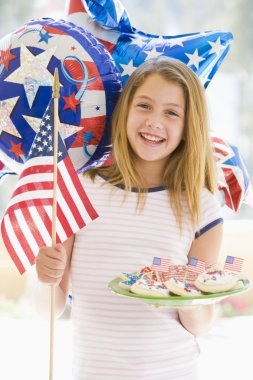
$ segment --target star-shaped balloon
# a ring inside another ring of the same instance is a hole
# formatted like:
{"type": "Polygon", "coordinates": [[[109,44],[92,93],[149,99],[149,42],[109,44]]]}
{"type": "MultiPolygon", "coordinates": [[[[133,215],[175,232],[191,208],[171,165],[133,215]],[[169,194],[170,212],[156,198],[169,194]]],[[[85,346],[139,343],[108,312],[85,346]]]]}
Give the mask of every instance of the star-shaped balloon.
{"type": "Polygon", "coordinates": [[[121,73],[124,84],[134,70],[142,63],[151,57],[164,56],[172,57],[180,60],[192,69],[198,76],[205,87],[207,87],[229,50],[233,37],[231,33],[220,31],[212,31],[187,34],[172,36],[161,36],[149,34],[138,30],[131,25],[131,22],[125,9],[119,0],[68,0],[68,19],[80,26],[92,32],[105,46],[111,53],[121,73]]]}
{"type": "Polygon", "coordinates": [[[232,145],[222,138],[215,135],[212,138],[214,150],[214,154],[216,161],[216,165],[218,172],[218,182],[219,188],[223,196],[223,202],[231,209],[236,212],[239,210],[243,202],[253,206],[252,197],[252,187],[249,174],[244,162],[236,146],[232,145]]]}

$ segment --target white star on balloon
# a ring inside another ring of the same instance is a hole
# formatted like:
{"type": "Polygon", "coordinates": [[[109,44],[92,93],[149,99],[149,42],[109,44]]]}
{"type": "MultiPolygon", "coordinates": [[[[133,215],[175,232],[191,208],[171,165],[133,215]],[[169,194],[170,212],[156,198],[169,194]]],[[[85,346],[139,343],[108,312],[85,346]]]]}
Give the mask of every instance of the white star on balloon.
{"type": "Polygon", "coordinates": [[[131,46],[134,45],[136,45],[140,47],[141,49],[143,46],[144,42],[142,38],[141,38],[135,37],[137,38],[132,38],[131,41],[131,46]]]}
{"type": "Polygon", "coordinates": [[[131,61],[127,64],[124,64],[120,63],[120,65],[123,69],[123,72],[121,74],[122,76],[127,75],[131,75],[136,68],[133,64],[133,60],[129,60],[131,61]]]}
{"type": "Polygon", "coordinates": [[[143,52],[147,55],[146,60],[153,58],[158,56],[158,54],[156,50],[157,49],[153,49],[149,50],[144,50],[143,52]]]}
{"type": "MultiPolygon", "coordinates": [[[[77,133],[83,129],[83,127],[80,127],[73,125],[61,123],[60,122],[58,126],[62,139],[64,140],[74,134],[77,133]]],[[[39,130],[41,123],[41,118],[31,117],[32,116],[22,115],[35,132],[37,135],[37,133],[39,130]]]]}
{"type": "Polygon", "coordinates": [[[18,68],[5,79],[5,81],[16,83],[23,84],[25,89],[27,98],[30,108],[31,108],[35,97],[40,86],[53,86],[53,76],[47,69],[50,60],[56,49],[57,48],[52,48],[47,50],[42,53],[35,56],[30,52],[26,46],[21,45],[20,52],[20,67],[18,68]]]}
{"type": "Polygon", "coordinates": [[[3,131],[18,137],[21,137],[10,117],[19,97],[12,97],[14,98],[5,99],[1,101],[0,102],[0,116],[1,114],[0,121],[0,133],[3,131]]]}
{"type": "Polygon", "coordinates": [[[196,49],[193,54],[191,54],[185,53],[185,54],[189,59],[189,63],[188,61],[187,66],[193,65],[197,68],[195,69],[199,69],[199,63],[204,60],[206,59],[204,58],[199,56],[198,51],[198,49],[196,49]]]}
{"type": "Polygon", "coordinates": [[[224,47],[221,43],[220,37],[215,41],[217,42],[208,42],[211,46],[212,48],[209,53],[210,54],[215,53],[216,55],[220,55],[220,53],[223,49],[224,51],[224,47]]]}
{"type": "Polygon", "coordinates": [[[170,40],[166,40],[169,41],[170,47],[179,46],[183,47],[184,46],[183,43],[187,40],[186,37],[181,37],[183,38],[174,38],[170,40]]]}

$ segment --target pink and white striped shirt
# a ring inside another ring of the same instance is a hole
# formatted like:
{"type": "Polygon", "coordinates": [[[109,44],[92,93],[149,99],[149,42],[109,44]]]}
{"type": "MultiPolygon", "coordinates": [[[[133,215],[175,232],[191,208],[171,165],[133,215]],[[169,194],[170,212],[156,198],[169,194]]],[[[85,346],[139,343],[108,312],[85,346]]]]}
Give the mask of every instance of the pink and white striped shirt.
{"type": "Polygon", "coordinates": [[[186,264],[188,252],[195,237],[222,222],[220,207],[215,197],[203,188],[201,199],[201,217],[197,234],[191,228],[189,214],[184,214],[183,232],[181,236],[169,203],[167,192],[162,188],[151,189],[148,194],[144,210],[140,213],[136,211],[136,192],[132,191],[122,204],[124,189],[108,186],[100,186],[106,181],[98,176],[94,183],[88,178],[81,175],[81,180],[88,196],[99,215],[98,219],[76,234],[71,266],[73,302],[72,314],[73,326],[73,380],[142,380],[197,380],[195,364],[200,350],[193,335],[183,328],[179,321],[176,309],[153,308],[135,299],[128,299],[111,293],[108,289],[108,283],[122,272],[134,272],[145,266],[150,265],[154,256],[168,258],[176,264],[186,264]]]}

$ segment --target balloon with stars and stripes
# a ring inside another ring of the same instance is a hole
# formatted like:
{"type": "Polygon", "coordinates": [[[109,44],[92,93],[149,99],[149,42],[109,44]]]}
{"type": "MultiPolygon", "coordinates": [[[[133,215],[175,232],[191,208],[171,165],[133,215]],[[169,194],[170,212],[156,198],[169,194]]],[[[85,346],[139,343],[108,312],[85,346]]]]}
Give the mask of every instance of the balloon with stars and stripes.
{"type": "Polygon", "coordinates": [[[122,87],[121,76],[110,54],[104,46],[90,33],[65,20],[41,19],[29,22],[0,40],[0,159],[12,172],[20,173],[25,162],[34,138],[39,127],[41,119],[52,96],[52,90],[54,69],[58,67],[60,82],[59,117],[59,130],[76,169],[81,171],[93,166],[99,166],[107,160],[110,152],[109,126],[108,121],[122,87]]]}
{"type": "Polygon", "coordinates": [[[198,76],[205,87],[207,87],[227,54],[230,48],[233,37],[230,32],[220,31],[212,31],[202,32],[172,36],[160,36],[146,33],[138,30],[132,26],[128,15],[124,7],[119,0],[67,0],[67,5],[68,19],[80,26],[92,32],[105,46],[111,53],[121,73],[123,84],[125,83],[131,73],[142,63],[151,57],[164,56],[172,57],[180,60],[192,69],[198,76]]]}

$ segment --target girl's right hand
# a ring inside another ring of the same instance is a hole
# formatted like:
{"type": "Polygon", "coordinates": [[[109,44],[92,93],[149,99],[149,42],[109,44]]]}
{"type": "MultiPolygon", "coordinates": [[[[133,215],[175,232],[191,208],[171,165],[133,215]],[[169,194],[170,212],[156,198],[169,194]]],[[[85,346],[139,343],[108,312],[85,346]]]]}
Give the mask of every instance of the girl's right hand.
{"type": "Polygon", "coordinates": [[[67,261],[67,255],[65,247],[61,244],[57,244],[53,247],[41,247],[35,261],[38,278],[42,283],[50,285],[59,285],[63,277],[67,261]]]}

